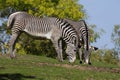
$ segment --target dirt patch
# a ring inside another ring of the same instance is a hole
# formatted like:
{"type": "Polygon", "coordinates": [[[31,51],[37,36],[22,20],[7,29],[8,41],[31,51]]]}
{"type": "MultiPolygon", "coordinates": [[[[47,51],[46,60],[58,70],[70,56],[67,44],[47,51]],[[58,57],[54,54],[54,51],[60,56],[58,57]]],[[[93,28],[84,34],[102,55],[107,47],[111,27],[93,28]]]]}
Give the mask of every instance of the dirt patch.
{"type": "Polygon", "coordinates": [[[0,66],[0,69],[5,69],[5,67],[0,66]]]}
{"type": "Polygon", "coordinates": [[[76,65],[68,64],[58,64],[48,63],[42,62],[44,63],[39,63],[39,65],[46,66],[51,66],[62,67],[72,69],[83,70],[87,70],[101,72],[107,72],[116,73],[120,73],[120,68],[109,68],[101,67],[87,66],[76,65]]]}

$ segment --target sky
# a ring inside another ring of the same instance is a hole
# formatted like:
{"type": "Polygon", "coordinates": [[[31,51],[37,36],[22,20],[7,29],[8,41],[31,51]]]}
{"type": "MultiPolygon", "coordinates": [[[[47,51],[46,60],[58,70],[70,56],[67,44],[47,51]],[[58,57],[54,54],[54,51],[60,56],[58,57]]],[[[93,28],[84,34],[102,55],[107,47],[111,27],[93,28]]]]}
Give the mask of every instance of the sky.
{"type": "Polygon", "coordinates": [[[114,27],[114,25],[120,24],[120,0],[79,0],[79,3],[83,5],[86,12],[88,16],[88,18],[86,20],[87,23],[90,24],[94,24],[96,25],[98,30],[100,29],[104,29],[105,33],[102,34],[100,39],[96,40],[98,41],[90,45],[92,45],[102,49],[106,48],[111,49],[115,46],[114,45],[111,39],[111,35],[113,31],[114,27]]]}

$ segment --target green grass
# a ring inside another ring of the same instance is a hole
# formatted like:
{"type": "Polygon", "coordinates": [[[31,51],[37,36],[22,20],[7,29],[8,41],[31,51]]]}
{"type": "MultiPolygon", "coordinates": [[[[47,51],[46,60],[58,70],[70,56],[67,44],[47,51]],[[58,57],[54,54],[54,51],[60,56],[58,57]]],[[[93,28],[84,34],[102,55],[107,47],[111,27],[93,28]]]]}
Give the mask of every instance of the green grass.
{"type": "Polygon", "coordinates": [[[68,60],[66,60],[62,63],[57,61],[57,59],[54,59],[42,56],[28,55],[18,55],[16,59],[11,60],[9,57],[4,55],[5,56],[0,55],[0,80],[120,80],[120,73],[112,71],[114,72],[109,71],[110,70],[116,68],[120,70],[120,67],[116,65],[100,63],[93,62],[93,64],[92,66],[84,65],[79,65],[78,63],[78,59],[75,63],[71,64],[68,63],[68,60]],[[103,69],[104,70],[99,71],[96,69],[93,68],[98,67],[99,67],[103,69]],[[107,71],[106,70],[106,69],[110,69],[107,71]],[[91,68],[90,70],[88,69],[91,68]]]}

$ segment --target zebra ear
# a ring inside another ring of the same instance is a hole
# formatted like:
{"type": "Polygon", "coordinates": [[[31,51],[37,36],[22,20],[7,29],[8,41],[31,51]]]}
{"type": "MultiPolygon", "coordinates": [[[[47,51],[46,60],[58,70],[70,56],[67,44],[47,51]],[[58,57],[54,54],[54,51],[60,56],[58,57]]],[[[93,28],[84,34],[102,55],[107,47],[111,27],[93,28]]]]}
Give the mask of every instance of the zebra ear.
{"type": "Polygon", "coordinates": [[[98,50],[98,47],[90,46],[89,48],[92,50],[96,50],[94,51],[98,50]]]}
{"type": "Polygon", "coordinates": [[[96,47],[94,47],[95,52],[97,50],[99,49],[96,47]]]}

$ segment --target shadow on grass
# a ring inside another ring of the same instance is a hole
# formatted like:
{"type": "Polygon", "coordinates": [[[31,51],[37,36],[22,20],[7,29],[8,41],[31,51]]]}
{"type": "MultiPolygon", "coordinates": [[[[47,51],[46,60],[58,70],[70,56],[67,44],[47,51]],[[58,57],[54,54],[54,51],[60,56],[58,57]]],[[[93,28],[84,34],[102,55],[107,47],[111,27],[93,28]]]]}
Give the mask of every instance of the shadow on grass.
{"type": "MultiPolygon", "coordinates": [[[[36,79],[36,77],[34,76],[26,76],[19,73],[11,74],[7,73],[5,74],[0,74],[0,80],[21,80],[32,79],[36,79]]],[[[41,80],[42,80],[42,79],[41,78],[41,80]]]]}

